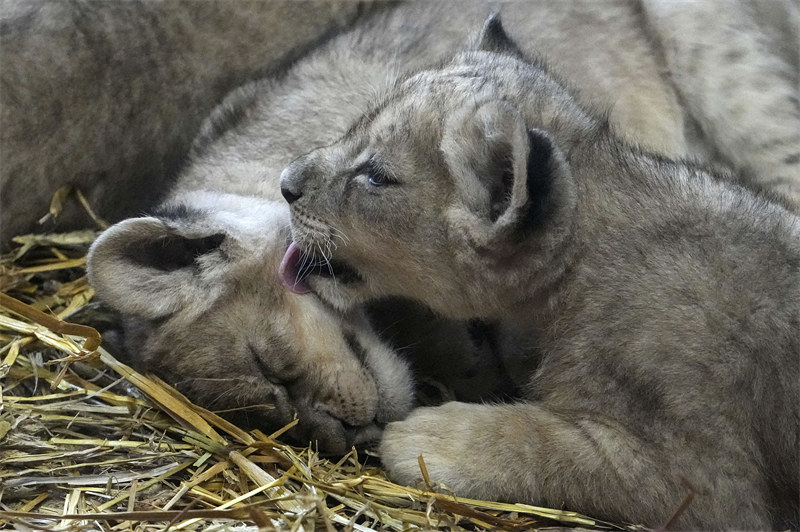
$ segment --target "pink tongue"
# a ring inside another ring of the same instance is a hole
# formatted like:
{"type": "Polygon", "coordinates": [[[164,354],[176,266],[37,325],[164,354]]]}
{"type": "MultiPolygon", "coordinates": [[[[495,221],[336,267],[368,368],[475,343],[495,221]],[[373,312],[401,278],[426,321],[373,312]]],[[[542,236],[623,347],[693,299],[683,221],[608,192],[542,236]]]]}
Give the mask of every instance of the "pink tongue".
{"type": "Polygon", "coordinates": [[[309,285],[301,278],[300,269],[302,258],[302,251],[296,243],[292,241],[287,250],[281,262],[279,269],[280,276],[284,284],[293,292],[297,294],[305,294],[311,292],[309,285]]]}

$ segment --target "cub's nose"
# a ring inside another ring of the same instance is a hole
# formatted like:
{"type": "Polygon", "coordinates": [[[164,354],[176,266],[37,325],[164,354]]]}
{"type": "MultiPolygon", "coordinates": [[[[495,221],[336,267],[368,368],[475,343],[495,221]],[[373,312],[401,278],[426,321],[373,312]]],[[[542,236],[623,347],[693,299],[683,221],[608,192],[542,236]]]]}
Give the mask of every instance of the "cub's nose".
{"type": "Polygon", "coordinates": [[[281,186],[281,194],[289,204],[291,204],[302,196],[302,192],[296,192],[285,186],[281,186]]]}
{"type": "Polygon", "coordinates": [[[288,203],[291,204],[301,198],[303,194],[304,183],[308,169],[308,156],[303,156],[290,163],[282,172],[280,178],[281,194],[288,203]]]}

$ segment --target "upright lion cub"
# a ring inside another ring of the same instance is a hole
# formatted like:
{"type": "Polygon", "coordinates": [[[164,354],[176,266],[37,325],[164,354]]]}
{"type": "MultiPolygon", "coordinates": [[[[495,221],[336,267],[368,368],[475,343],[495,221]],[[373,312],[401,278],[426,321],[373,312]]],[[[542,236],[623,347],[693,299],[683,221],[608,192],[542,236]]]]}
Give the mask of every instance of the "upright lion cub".
{"type": "MultiPolygon", "coordinates": [[[[335,279],[312,274],[303,281],[323,298],[342,309],[382,296],[402,296],[417,300],[450,317],[495,320],[531,349],[527,400],[505,405],[454,403],[416,410],[408,419],[388,425],[379,451],[392,477],[409,484],[419,476],[417,456],[422,454],[431,477],[464,496],[502,499],[570,508],[613,520],[665,525],[690,489],[695,499],[676,521],[677,527],[761,529],[798,523],[800,403],[800,220],[784,208],[696,167],[650,155],[617,139],[605,121],[586,111],[538,62],[525,59],[494,17],[487,21],[478,49],[456,55],[451,62],[402,79],[337,142],[298,159],[284,170],[281,189],[291,208],[294,240],[305,255],[327,248],[335,279]],[[345,235],[347,245],[328,246],[334,235],[345,235]]],[[[299,264],[304,255],[295,253],[290,263],[299,264]]]]}

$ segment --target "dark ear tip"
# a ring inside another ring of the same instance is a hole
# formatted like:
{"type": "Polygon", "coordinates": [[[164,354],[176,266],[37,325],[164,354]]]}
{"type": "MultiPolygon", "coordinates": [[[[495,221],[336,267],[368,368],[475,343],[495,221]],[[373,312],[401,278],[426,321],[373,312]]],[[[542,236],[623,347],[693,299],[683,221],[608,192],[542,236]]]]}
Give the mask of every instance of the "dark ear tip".
{"type": "Polygon", "coordinates": [[[501,16],[499,11],[495,10],[490,13],[484,23],[484,31],[490,30],[494,32],[498,31],[504,31],[502,23],[501,16]]]}
{"type": "Polygon", "coordinates": [[[481,32],[480,42],[480,46],[487,49],[492,45],[496,45],[501,43],[508,38],[507,37],[503,25],[499,11],[493,11],[488,16],[484,22],[481,32]]]}
{"type": "Polygon", "coordinates": [[[492,52],[513,54],[522,57],[522,53],[516,44],[510,38],[507,34],[503,25],[499,11],[492,11],[488,16],[483,25],[479,40],[478,49],[492,52]]]}

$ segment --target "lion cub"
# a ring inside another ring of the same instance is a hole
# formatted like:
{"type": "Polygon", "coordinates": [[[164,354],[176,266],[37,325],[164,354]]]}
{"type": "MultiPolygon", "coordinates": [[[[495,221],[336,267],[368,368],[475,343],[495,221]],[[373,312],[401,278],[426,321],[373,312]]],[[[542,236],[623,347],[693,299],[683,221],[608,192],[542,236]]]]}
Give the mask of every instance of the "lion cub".
{"type": "MultiPolygon", "coordinates": [[[[798,522],[800,410],[800,220],[784,208],[700,169],[645,153],[616,138],[606,122],[582,108],[539,62],[526,59],[506,36],[496,16],[485,25],[478,49],[456,55],[450,63],[402,79],[337,142],[297,159],[282,172],[282,193],[290,204],[294,240],[305,255],[327,248],[336,279],[312,274],[303,282],[341,310],[383,296],[402,296],[422,302],[448,317],[495,320],[531,349],[529,386],[525,402],[501,405],[453,403],[414,411],[407,420],[388,424],[379,451],[394,479],[411,484],[419,475],[417,456],[422,454],[431,477],[463,496],[502,499],[574,509],[610,519],[664,525],[691,489],[695,500],[677,519],[680,528],[769,528],[798,522]],[[345,235],[346,245],[330,246],[333,235],[345,235]]],[[[303,260],[295,254],[288,267],[303,260]]]]}
{"type": "Polygon", "coordinates": [[[302,445],[313,440],[321,450],[343,455],[353,444],[374,440],[380,433],[379,425],[406,416],[413,403],[413,383],[407,363],[377,337],[360,312],[338,313],[311,295],[302,296],[285,289],[276,274],[289,241],[289,212],[284,203],[261,198],[204,191],[188,191],[162,206],[153,215],[125,220],[105,231],[93,245],[87,260],[90,282],[100,297],[126,318],[125,337],[136,366],[159,374],[202,405],[226,414],[242,424],[275,431],[297,416],[301,422],[287,434],[302,445]]]}

